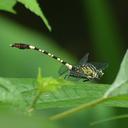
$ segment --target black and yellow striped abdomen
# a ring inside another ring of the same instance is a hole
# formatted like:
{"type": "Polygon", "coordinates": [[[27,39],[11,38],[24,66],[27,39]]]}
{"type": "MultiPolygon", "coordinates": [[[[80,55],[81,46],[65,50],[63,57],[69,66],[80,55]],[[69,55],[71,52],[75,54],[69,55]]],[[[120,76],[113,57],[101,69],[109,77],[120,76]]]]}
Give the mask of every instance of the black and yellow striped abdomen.
{"type": "Polygon", "coordinates": [[[72,65],[63,60],[56,56],[51,53],[44,50],[31,45],[20,43],[15,43],[9,46],[20,49],[26,49],[35,50],[42,53],[47,55],[52,58],[57,60],[59,62],[65,65],[69,70],[72,69],[72,65]]]}

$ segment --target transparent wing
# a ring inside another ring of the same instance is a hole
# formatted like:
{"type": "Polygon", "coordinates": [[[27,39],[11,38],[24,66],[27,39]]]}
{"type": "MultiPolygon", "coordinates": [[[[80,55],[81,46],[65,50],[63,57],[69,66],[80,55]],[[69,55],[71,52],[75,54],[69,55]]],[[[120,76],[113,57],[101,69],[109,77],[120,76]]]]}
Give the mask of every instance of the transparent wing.
{"type": "Polygon", "coordinates": [[[104,70],[108,67],[108,63],[101,63],[93,62],[89,62],[96,67],[98,69],[104,70]]]}
{"type": "Polygon", "coordinates": [[[64,65],[63,65],[59,68],[58,72],[60,76],[61,76],[67,73],[68,72],[68,68],[64,65]]]}
{"type": "Polygon", "coordinates": [[[86,53],[84,57],[81,57],[83,58],[79,61],[79,65],[83,65],[83,64],[87,63],[88,59],[89,53],[86,53]]]}
{"type": "Polygon", "coordinates": [[[74,77],[70,76],[70,72],[68,68],[66,66],[62,65],[59,70],[58,72],[60,76],[64,75],[64,79],[72,81],[79,81],[81,78],[74,77]]]}

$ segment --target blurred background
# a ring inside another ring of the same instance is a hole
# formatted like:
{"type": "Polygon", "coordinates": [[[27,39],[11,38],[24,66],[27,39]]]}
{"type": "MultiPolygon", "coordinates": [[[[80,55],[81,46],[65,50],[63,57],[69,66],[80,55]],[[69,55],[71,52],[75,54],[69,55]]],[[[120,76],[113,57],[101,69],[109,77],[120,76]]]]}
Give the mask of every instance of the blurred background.
{"type": "MultiPolygon", "coordinates": [[[[128,32],[128,11],[127,2],[123,1],[107,0],[75,0],[65,1],[53,0],[55,1],[47,0],[38,0],[40,6],[52,27],[52,32],[49,32],[45,26],[40,18],[35,15],[25,8],[22,4],[18,3],[14,8],[17,13],[16,15],[6,12],[0,10],[0,77],[36,77],[37,73],[37,68],[40,67],[42,68],[44,76],[49,76],[58,77],[57,71],[61,65],[57,62],[46,56],[43,56],[32,51],[21,51],[17,49],[13,49],[8,46],[12,43],[19,42],[35,45],[59,56],[70,63],[77,64],[80,59],[88,52],[90,53],[89,60],[99,62],[107,62],[109,65],[108,69],[106,69],[105,74],[103,78],[100,82],[107,83],[111,84],[115,78],[119,68],[122,59],[128,47],[128,40],[127,36],[128,32]]],[[[87,111],[83,111],[79,113],[74,115],[70,118],[65,119],[61,121],[56,122],[56,126],[49,126],[52,127],[63,127],[77,128],[90,127],[89,124],[91,122],[119,114],[127,113],[128,111],[127,109],[120,108],[96,107],[95,109],[87,111]]],[[[119,127],[127,125],[127,120],[119,120],[118,122],[114,121],[103,123],[92,127],[119,127]]],[[[49,110],[42,114],[48,114],[52,112],[49,110]]]]}

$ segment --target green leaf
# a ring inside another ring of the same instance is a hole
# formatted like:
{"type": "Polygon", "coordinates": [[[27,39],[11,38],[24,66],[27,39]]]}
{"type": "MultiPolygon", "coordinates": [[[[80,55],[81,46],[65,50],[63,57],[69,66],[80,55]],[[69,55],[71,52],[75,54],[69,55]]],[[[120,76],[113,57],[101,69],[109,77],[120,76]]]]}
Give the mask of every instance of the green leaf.
{"type": "Polygon", "coordinates": [[[35,0],[0,0],[0,10],[3,10],[8,11],[14,13],[16,13],[14,9],[13,10],[13,6],[16,4],[17,1],[21,3],[27,8],[38,16],[40,16],[44,23],[47,27],[49,30],[50,31],[51,31],[51,27],[48,22],[48,21],[45,16],[43,12],[39,6],[38,2],[35,0]]]}
{"type": "MultiPolygon", "coordinates": [[[[45,80],[43,84],[45,85],[45,84],[50,82],[51,83],[52,80],[57,81],[58,81],[60,88],[57,89],[53,91],[54,90],[47,90],[47,92],[41,94],[37,101],[35,106],[36,106],[37,109],[51,108],[64,107],[71,107],[78,106],[83,103],[87,103],[95,100],[96,99],[100,98],[108,88],[110,86],[108,85],[103,84],[87,83],[75,82],[75,83],[61,79],[56,79],[49,77],[45,77],[47,78],[42,78],[45,80]]],[[[25,110],[25,108],[31,106],[32,103],[34,98],[37,94],[37,89],[40,90],[37,87],[36,81],[35,79],[23,78],[12,78],[10,79],[0,78],[0,84],[2,87],[0,86],[0,99],[1,103],[6,104],[12,104],[13,108],[15,105],[15,107],[19,106],[19,108],[21,108],[25,110]]],[[[113,99],[104,103],[105,105],[123,107],[128,107],[127,99],[122,100],[122,98],[116,98],[114,99],[113,99]]],[[[50,84],[47,84],[49,86],[50,88],[50,84]]]]}
{"type": "Polygon", "coordinates": [[[0,10],[8,11],[12,13],[16,13],[14,9],[13,10],[13,6],[16,4],[16,0],[0,0],[0,10]]]}
{"type": "Polygon", "coordinates": [[[101,103],[104,104],[114,106],[116,107],[116,105],[122,107],[128,107],[127,101],[128,99],[128,75],[127,77],[128,71],[128,51],[127,51],[121,64],[119,72],[115,81],[111,86],[106,92],[104,95],[95,100],[95,98],[91,103],[91,101],[87,103],[86,102],[74,108],[70,109],[66,111],[55,115],[50,118],[51,120],[55,120],[58,119],[63,118],[73,113],[80,111],[80,110],[90,108],[95,106],[101,103]]]}
{"type": "Polygon", "coordinates": [[[105,97],[124,95],[128,94],[128,49],[124,57],[122,62],[117,76],[115,80],[111,86],[107,91],[104,96],[105,97]]]}
{"type": "Polygon", "coordinates": [[[71,107],[78,106],[75,108],[73,108],[63,113],[54,116],[52,119],[56,119],[59,117],[66,116],[77,111],[87,108],[90,108],[95,106],[101,103],[104,105],[116,107],[128,107],[128,101],[127,103],[128,98],[127,93],[123,93],[124,91],[124,86],[126,91],[127,87],[127,78],[122,75],[126,75],[127,71],[126,72],[127,66],[127,59],[128,53],[126,53],[126,54],[121,65],[121,67],[117,77],[114,83],[115,84],[119,83],[122,80],[121,84],[120,84],[113,89],[112,93],[107,93],[110,94],[114,94],[112,95],[107,95],[107,97],[103,97],[105,93],[108,89],[111,86],[107,84],[99,84],[88,82],[73,82],[65,80],[61,78],[56,79],[52,77],[42,77],[41,72],[39,72],[37,79],[31,79],[23,78],[25,79],[17,78],[13,79],[7,78],[0,78],[0,98],[1,104],[8,104],[13,107],[25,110],[29,108],[44,109],[44,108],[71,107]],[[122,94],[123,95],[118,95],[121,94],[116,92],[117,90],[121,91],[122,94]],[[118,87],[123,87],[122,90],[118,87]],[[122,77],[123,76],[123,78],[119,78],[122,77]],[[116,83],[117,80],[118,82],[116,83]],[[116,93],[113,92],[115,91],[116,93]]]}
{"type": "MultiPolygon", "coordinates": [[[[69,81],[66,81],[62,79],[55,79],[47,77],[48,78],[42,78],[46,81],[42,84],[46,85],[44,84],[51,82],[51,79],[55,81],[58,81],[59,83],[60,89],[59,87],[56,91],[52,91],[50,90],[45,93],[42,93],[36,104],[36,108],[39,109],[47,108],[66,107],[76,106],[82,103],[88,102],[98,98],[99,97],[101,97],[108,87],[106,85],[102,85],[91,83],[73,83],[69,81]]],[[[36,96],[37,92],[37,88],[36,81],[37,80],[25,78],[27,79],[20,78],[14,79],[0,78],[0,83],[2,86],[3,87],[0,86],[0,99],[1,103],[8,103],[13,105],[14,106],[20,106],[18,107],[23,108],[26,106],[28,107],[33,101],[33,97],[36,96]],[[5,88],[7,88],[7,89],[3,89],[5,88]],[[8,90],[10,91],[5,91],[8,90]]]]}
{"type": "Polygon", "coordinates": [[[49,30],[50,31],[51,31],[51,27],[48,22],[48,21],[45,16],[43,12],[39,6],[38,2],[36,1],[38,0],[16,0],[19,2],[23,4],[24,6],[37,15],[41,17],[41,18],[44,22],[44,23],[47,27],[49,30]]]}

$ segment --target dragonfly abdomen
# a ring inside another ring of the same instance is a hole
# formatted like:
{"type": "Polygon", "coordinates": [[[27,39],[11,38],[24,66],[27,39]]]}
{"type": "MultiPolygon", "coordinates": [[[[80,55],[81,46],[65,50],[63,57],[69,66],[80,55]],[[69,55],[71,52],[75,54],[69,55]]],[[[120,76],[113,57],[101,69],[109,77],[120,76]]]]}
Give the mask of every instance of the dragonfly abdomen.
{"type": "Polygon", "coordinates": [[[47,55],[52,58],[57,60],[59,62],[65,65],[69,70],[72,69],[72,65],[68,63],[60,58],[51,53],[44,50],[31,45],[19,43],[15,43],[9,46],[21,49],[26,49],[35,50],[42,53],[47,55]]]}

